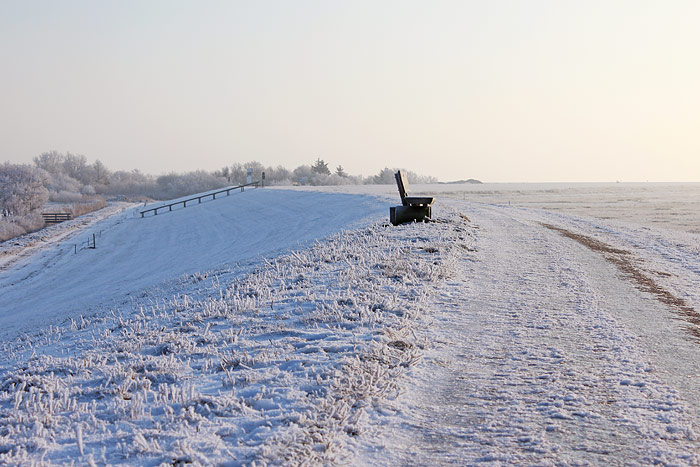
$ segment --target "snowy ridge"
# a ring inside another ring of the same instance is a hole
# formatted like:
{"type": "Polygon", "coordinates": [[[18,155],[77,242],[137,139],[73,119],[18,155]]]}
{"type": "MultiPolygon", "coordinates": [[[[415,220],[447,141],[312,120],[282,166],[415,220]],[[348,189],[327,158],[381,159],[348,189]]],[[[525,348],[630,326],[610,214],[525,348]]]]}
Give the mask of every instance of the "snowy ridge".
{"type": "Polygon", "coordinates": [[[453,273],[457,256],[468,251],[473,240],[466,219],[453,214],[443,223],[388,228],[382,225],[341,233],[306,250],[269,260],[258,271],[224,284],[216,273],[190,273],[179,295],[146,307],[120,310],[107,317],[75,321],[67,328],[49,327],[41,342],[18,348],[3,360],[0,385],[0,462],[49,465],[73,462],[136,465],[182,464],[325,463],[346,460],[347,448],[361,438],[369,415],[378,401],[398,395],[402,373],[420,358],[422,343],[415,338],[414,325],[439,284],[453,273]]]}

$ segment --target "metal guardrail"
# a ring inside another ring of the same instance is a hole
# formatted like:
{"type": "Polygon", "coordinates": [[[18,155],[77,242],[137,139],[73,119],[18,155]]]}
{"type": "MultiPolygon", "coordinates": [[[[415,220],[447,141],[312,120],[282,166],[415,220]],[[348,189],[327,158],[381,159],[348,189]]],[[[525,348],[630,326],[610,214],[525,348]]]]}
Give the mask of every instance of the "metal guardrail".
{"type": "Polygon", "coordinates": [[[215,200],[217,195],[224,193],[229,196],[231,191],[238,189],[244,191],[245,187],[254,186],[252,187],[258,188],[260,184],[259,180],[254,182],[233,187],[229,187],[215,192],[211,192],[206,194],[158,206],[140,211],[141,217],[144,218],[146,213],[151,212],[155,215],[157,215],[159,210],[167,208],[168,212],[172,211],[172,207],[182,204],[184,208],[187,207],[187,203],[197,200],[199,205],[203,199],[210,197],[215,200]]]}

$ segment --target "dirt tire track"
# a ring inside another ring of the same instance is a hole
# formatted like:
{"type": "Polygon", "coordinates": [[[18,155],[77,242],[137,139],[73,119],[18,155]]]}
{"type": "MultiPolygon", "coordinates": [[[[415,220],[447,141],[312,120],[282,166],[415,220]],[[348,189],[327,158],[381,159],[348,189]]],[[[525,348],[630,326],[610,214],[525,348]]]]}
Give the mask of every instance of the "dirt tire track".
{"type": "MultiPolygon", "coordinates": [[[[613,264],[622,272],[624,276],[632,280],[640,290],[652,294],[661,302],[670,307],[684,320],[689,324],[685,329],[700,343],[700,314],[683,299],[675,295],[660,285],[632,262],[634,258],[630,251],[615,248],[599,240],[580,234],[575,233],[566,229],[542,222],[541,225],[581,244],[594,251],[601,253],[605,259],[613,264]]],[[[667,273],[656,273],[662,275],[667,273]]]]}

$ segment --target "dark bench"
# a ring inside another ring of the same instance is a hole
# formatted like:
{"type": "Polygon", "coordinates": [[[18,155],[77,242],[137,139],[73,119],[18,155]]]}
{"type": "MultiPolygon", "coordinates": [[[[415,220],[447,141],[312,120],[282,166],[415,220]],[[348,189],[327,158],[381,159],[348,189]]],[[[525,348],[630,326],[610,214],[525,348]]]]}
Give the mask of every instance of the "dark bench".
{"type": "Polygon", "coordinates": [[[432,212],[432,208],[435,198],[431,197],[420,197],[408,196],[408,183],[404,174],[399,170],[395,175],[397,185],[402,202],[402,206],[395,206],[390,208],[390,222],[394,225],[398,225],[402,223],[415,221],[419,222],[431,220],[432,212]]]}

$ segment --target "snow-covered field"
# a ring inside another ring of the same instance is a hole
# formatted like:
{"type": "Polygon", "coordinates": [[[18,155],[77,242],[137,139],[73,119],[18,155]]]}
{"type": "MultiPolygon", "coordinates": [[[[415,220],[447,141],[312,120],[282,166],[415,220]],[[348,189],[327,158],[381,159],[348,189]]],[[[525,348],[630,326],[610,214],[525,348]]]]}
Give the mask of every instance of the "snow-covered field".
{"type": "Polygon", "coordinates": [[[399,200],[394,187],[340,187],[253,190],[141,220],[135,207],[40,244],[1,246],[5,256],[0,278],[3,355],[0,359],[0,464],[234,465],[271,464],[441,465],[698,465],[700,388],[700,214],[700,184],[499,185],[417,185],[412,192],[437,194],[436,223],[387,226],[388,206],[399,200]],[[98,234],[96,249],[74,250],[93,233],[98,234]]]}

